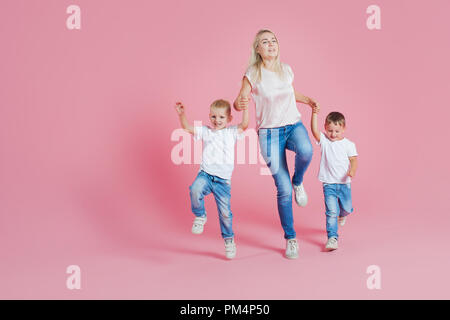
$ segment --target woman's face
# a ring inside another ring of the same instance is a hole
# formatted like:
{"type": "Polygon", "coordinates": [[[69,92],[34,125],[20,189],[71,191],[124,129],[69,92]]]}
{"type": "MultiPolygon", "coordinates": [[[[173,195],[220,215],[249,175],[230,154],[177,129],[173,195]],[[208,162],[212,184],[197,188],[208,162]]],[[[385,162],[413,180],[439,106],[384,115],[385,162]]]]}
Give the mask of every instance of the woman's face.
{"type": "Polygon", "coordinates": [[[263,59],[268,59],[277,57],[278,53],[278,43],[276,38],[275,35],[269,32],[267,32],[260,35],[257,48],[256,52],[257,51],[263,59]]]}

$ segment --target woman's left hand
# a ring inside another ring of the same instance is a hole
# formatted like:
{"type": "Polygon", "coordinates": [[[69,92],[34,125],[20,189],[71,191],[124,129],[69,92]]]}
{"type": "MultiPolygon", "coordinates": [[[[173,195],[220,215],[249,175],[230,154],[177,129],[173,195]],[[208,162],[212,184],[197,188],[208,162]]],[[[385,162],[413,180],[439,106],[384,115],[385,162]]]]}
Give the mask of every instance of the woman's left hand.
{"type": "Polygon", "coordinates": [[[314,99],[308,97],[308,101],[307,104],[312,108],[316,107],[317,103],[314,99]]]}
{"type": "Polygon", "coordinates": [[[313,114],[314,113],[319,113],[320,111],[320,106],[319,104],[315,104],[311,106],[313,114]]]}

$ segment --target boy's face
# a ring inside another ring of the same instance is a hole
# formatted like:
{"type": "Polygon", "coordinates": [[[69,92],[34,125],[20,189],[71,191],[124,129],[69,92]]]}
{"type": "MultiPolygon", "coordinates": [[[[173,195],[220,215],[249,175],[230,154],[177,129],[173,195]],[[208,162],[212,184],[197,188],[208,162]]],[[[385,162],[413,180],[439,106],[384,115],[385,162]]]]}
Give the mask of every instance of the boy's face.
{"type": "Polygon", "coordinates": [[[325,124],[325,133],[328,139],[332,141],[336,141],[341,140],[344,138],[345,127],[337,123],[330,122],[332,123],[325,124]]]}
{"type": "Polygon", "coordinates": [[[230,122],[232,117],[230,117],[232,116],[227,114],[227,109],[225,108],[211,108],[210,111],[209,117],[214,129],[219,130],[225,128],[228,122],[230,122]]]}

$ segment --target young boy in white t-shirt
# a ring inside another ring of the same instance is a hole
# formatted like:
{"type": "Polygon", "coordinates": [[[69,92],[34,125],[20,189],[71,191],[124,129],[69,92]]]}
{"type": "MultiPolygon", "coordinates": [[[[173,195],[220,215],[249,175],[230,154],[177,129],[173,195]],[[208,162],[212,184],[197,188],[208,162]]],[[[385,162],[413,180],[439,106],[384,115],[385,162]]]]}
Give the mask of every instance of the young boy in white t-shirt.
{"type": "Polygon", "coordinates": [[[353,212],[351,192],[351,178],[355,176],[357,165],[357,151],[354,143],[344,137],[345,125],[345,118],[343,114],[339,112],[332,112],[327,115],[325,122],[325,134],[319,131],[317,125],[317,115],[319,111],[319,106],[317,105],[312,109],[311,124],[311,130],[314,137],[321,147],[321,159],[318,179],[323,183],[323,188],[326,211],[326,225],[328,240],[325,246],[327,250],[334,250],[338,248],[338,224],[342,226],[345,224],[346,216],[353,212]]]}
{"type": "Polygon", "coordinates": [[[234,152],[236,139],[241,139],[244,135],[240,135],[248,128],[248,109],[244,110],[243,114],[242,121],[239,125],[235,126],[225,127],[232,119],[230,102],[223,100],[216,100],[211,104],[209,117],[211,122],[212,127],[203,126],[201,127],[193,127],[187,120],[185,114],[185,109],[182,103],[177,102],[175,107],[178,114],[182,128],[193,135],[196,140],[203,140],[203,146],[202,161],[199,172],[194,182],[190,187],[191,209],[195,216],[192,228],[192,233],[199,234],[203,233],[204,225],[207,220],[204,204],[204,196],[212,193],[215,198],[218,210],[221,232],[225,242],[225,253],[227,258],[231,259],[235,257],[236,253],[236,247],[234,239],[234,233],[232,229],[232,213],[230,207],[231,176],[234,168],[234,152]]]}

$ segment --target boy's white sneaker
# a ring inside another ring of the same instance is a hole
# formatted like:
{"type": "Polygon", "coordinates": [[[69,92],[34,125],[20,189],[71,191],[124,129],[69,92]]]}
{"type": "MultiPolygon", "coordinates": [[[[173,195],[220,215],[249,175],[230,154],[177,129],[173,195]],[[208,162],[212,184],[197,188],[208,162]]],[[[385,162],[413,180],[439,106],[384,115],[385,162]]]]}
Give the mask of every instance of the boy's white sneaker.
{"type": "Polygon", "coordinates": [[[297,259],[298,257],[298,244],[297,239],[288,239],[286,242],[286,250],[285,254],[288,259],[297,259]]]}
{"type": "Polygon", "coordinates": [[[332,250],[334,250],[338,249],[338,240],[336,238],[332,237],[330,238],[329,238],[326,244],[325,248],[331,251],[332,250]]]}
{"type": "Polygon", "coordinates": [[[340,226],[344,226],[346,221],[346,217],[345,216],[343,217],[338,217],[338,222],[340,226]]]}
{"type": "Polygon", "coordinates": [[[225,252],[226,258],[231,259],[233,259],[236,255],[236,246],[234,240],[235,239],[226,239],[225,242],[225,252]]]}
{"type": "Polygon", "coordinates": [[[207,220],[206,216],[204,217],[196,217],[194,220],[192,227],[192,233],[195,234],[199,234],[203,233],[204,228],[204,224],[205,224],[207,220]]]}
{"type": "Polygon", "coordinates": [[[297,186],[293,184],[293,188],[295,193],[295,200],[298,205],[302,207],[304,207],[307,205],[308,199],[308,198],[303,186],[303,183],[297,186]]]}

